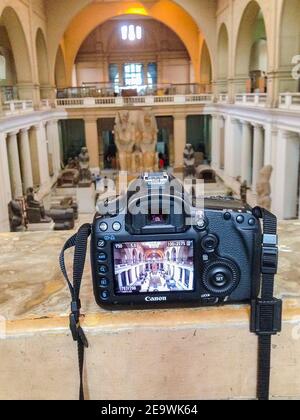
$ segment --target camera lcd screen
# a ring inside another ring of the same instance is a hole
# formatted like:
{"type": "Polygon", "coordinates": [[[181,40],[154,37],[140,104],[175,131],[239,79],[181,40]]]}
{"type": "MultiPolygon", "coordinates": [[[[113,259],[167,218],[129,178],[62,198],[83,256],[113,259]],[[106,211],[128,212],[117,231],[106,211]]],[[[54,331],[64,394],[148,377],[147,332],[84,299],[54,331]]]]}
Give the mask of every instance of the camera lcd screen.
{"type": "Polygon", "coordinates": [[[179,240],[177,241],[137,242],[129,243],[118,243],[114,244],[114,262],[115,290],[117,294],[134,294],[190,292],[194,291],[194,242],[191,240],[179,240]]]}

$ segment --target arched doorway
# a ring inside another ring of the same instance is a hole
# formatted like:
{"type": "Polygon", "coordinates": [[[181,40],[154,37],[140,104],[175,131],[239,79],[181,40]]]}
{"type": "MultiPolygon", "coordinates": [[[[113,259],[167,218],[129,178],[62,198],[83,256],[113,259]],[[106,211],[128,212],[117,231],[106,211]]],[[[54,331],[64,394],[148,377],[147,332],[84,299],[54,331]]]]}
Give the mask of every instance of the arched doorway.
{"type": "Polygon", "coordinates": [[[280,38],[279,59],[279,70],[282,75],[280,79],[279,92],[300,92],[300,76],[299,70],[300,56],[300,0],[284,0],[283,4],[280,29],[281,28],[280,38]]]}
{"type": "Polygon", "coordinates": [[[243,14],[239,29],[237,41],[235,67],[236,93],[265,93],[267,89],[268,53],[267,38],[264,16],[259,4],[255,1],[251,1],[246,8],[243,14]]]}
{"type": "Polygon", "coordinates": [[[2,91],[4,96],[4,100],[21,99],[29,99],[33,98],[32,83],[32,73],[29,52],[26,37],[20,19],[12,7],[6,7],[3,12],[0,18],[0,53],[5,59],[6,68],[5,69],[5,79],[0,82],[3,88],[2,91]]]}
{"type": "Polygon", "coordinates": [[[64,54],[61,46],[59,46],[59,48],[57,52],[55,70],[55,83],[57,88],[64,88],[68,87],[66,75],[66,70],[64,54]]]}
{"type": "Polygon", "coordinates": [[[207,44],[204,40],[201,53],[200,66],[200,80],[201,92],[206,93],[211,93],[212,89],[212,65],[210,55],[207,44]]]}

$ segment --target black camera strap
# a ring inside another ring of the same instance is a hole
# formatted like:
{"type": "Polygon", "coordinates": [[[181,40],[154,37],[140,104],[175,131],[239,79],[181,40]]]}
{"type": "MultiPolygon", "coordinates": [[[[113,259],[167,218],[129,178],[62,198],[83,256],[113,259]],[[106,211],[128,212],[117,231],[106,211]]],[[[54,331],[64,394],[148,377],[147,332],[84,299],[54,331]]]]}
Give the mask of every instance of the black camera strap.
{"type": "MultiPolygon", "coordinates": [[[[250,328],[251,332],[257,334],[259,338],[258,349],[258,373],[257,396],[258,400],[269,400],[271,362],[271,337],[281,331],[282,313],[282,301],[274,298],[274,282],[277,271],[278,259],[277,232],[277,220],[275,216],[266,210],[256,207],[253,211],[253,215],[258,219],[263,219],[263,237],[261,266],[262,282],[261,297],[256,299],[251,302],[251,324],[250,328]]],[[[85,224],[79,229],[78,233],[71,237],[66,243],[60,255],[60,267],[69,287],[72,299],[71,303],[70,326],[73,339],[77,342],[80,382],[80,387],[79,396],[80,400],[84,400],[83,374],[85,348],[88,348],[88,342],[80,323],[81,314],[80,289],[86,258],[88,239],[91,233],[91,224],[85,224]],[[66,250],[75,247],[73,270],[73,285],[69,279],[65,265],[65,260],[64,255],[66,250]]]]}
{"type": "Polygon", "coordinates": [[[278,260],[277,217],[266,210],[256,207],[253,211],[253,215],[257,218],[263,220],[263,236],[261,266],[262,280],[261,297],[252,301],[251,306],[251,332],[258,335],[258,362],[257,395],[258,400],[264,401],[269,400],[270,386],[271,360],[271,345],[272,337],[281,331],[282,317],[282,301],[274,298],[274,291],[275,275],[277,274],[278,260]]]}
{"type": "Polygon", "coordinates": [[[72,333],[73,340],[77,342],[80,382],[79,399],[84,401],[83,371],[84,367],[84,358],[85,348],[88,348],[88,342],[84,332],[80,324],[81,311],[80,291],[82,278],[86,259],[88,239],[91,233],[91,224],[85,224],[79,229],[78,233],[71,237],[64,246],[60,255],[60,267],[69,287],[72,299],[71,304],[70,325],[70,329],[72,333]],[[75,247],[73,267],[73,285],[69,279],[65,265],[65,260],[64,255],[66,250],[75,247]]]}

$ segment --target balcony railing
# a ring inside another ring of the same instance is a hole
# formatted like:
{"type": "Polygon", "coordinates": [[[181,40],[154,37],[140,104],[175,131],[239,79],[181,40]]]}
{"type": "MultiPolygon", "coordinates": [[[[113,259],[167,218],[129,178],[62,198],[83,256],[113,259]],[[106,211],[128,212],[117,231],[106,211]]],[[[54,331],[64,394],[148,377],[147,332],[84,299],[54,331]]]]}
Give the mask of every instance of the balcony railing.
{"type": "Polygon", "coordinates": [[[225,104],[229,103],[229,95],[227,94],[219,94],[218,99],[217,99],[219,103],[221,103],[225,104]]]}
{"type": "Polygon", "coordinates": [[[300,93],[283,93],[281,94],[280,95],[279,104],[279,108],[293,110],[300,110],[300,93]]]}
{"type": "Polygon", "coordinates": [[[190,84],[162,84],[138,86],[119,86],[109,83],[97,83],[93,84],[89,84],[83,87],[72,87],[64,89],[57,89],[57,99],[66,99],[89,98],[105,98],[119,96],[154,96],[177,95],[186,95],[207,94],[211,94],[211,86],[207,84],[198,84],[194,83],[190,84]],[[136,94],[127,94],[133,92],[136,94]]]}
{"type": "Polygon", "coordinates": [[[17,100],[13,101],[8,101],[4,102],[2,106],[4,115],[7,116],[22,114],[35,111],[34,110],[33,101],[31,100],[17,100]]]}
{"type": "Polygon", "coordinates": [[[266,107],[267,105],[267,94],[261,93],[255,93],[253,94],[237,94],[235,97],[235,103],[241,105],[249,106],[262,107],[266,107]]]}
{"type": "Polygon", "coordinates": [[[104,108],[107,107],[150,106],[175,105],[194,104],[208,104],[213,102],[213,94],[196,94],[194,95],[176,95],[154,96],[117,97],[95,98],[73,98],[57,99],[55,104],[59,107],[72,108],[91,108],[100,107],[104,108]]]}

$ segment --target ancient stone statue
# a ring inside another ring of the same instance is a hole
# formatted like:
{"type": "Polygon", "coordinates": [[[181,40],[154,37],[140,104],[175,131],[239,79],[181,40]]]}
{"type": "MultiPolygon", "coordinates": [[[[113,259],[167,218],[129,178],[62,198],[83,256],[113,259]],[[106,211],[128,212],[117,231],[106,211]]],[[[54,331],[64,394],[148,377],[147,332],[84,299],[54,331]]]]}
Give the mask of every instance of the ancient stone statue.
{"type": "Polygon", "coordinates": [[[136,130],[136,122],[132,119],[129,111],[119,111],[117,114],[116,121],[114,129],[115,139],[115,143],[118,150],[120,170],[123,171],[130,171],[132,163],[132,156],[131,156],[136,140],[137,135],[136,130]]]}
{"type": "Polygon", "coordinates": [[[273,170],[272,166],[271,165],[267,165],[261,169],[259,176],[259,179],[256,186],[257,198],[257,204],[261,207],[266,209],[269,210],[271,209],[271,186],[270,182],[273,170]]]}
{"type": "Polygon", "coordinates": [[[80,171],[79,180],[79,187],[89,187],[92,183],[92,175],[90,169],[90,159],[87,147],[83,147],[80,154],[78,158],[79,160],[80,171]]]}
{"type": "Polygon", "coordinates": [[[196,171],[195,168],[195,154],[193,146],[190,144],[186,144],[186,146],[184,150],[184,176],[186,177],[191,176],[195,176],[196,171]]]}
{"type": "Polygon", "coordinates": [[[9,219],[11,232],[21,232],[25,230],[26,226],[26,222],[24,213],[21,202],[14,200],[13,200],[9,203],[8,207],[9,219]]]}
{"type": "Polygon", "coordinates": [[[245,181],[241,184],[240,191],[240,197],[242,202],[246,205],[247,203],[247,194],[249,189],[250,191],[250,189],[247,184],[247,181],[245,181]]]}
{"type": "Polygon", "coordinates": [[[46,215],[45,209],[42,203],[35,199],[35,196],[33,188],[28,188],[26,194],[26,210],[28,222],[32,224],[41,223],[51,223],[52,219],[47,216],[46,215]]]}
{"type": "Polygon", "coordinates": [[[143,155],[143,169],[148,172],[155,171],[157,166],[157,157],[156,148],[157,144],[158,128],[155,116],[149,112],[142,112],[140,116],[138,127],[138,133],[137,140],[139,143],[138,145],[143,155]]]}

